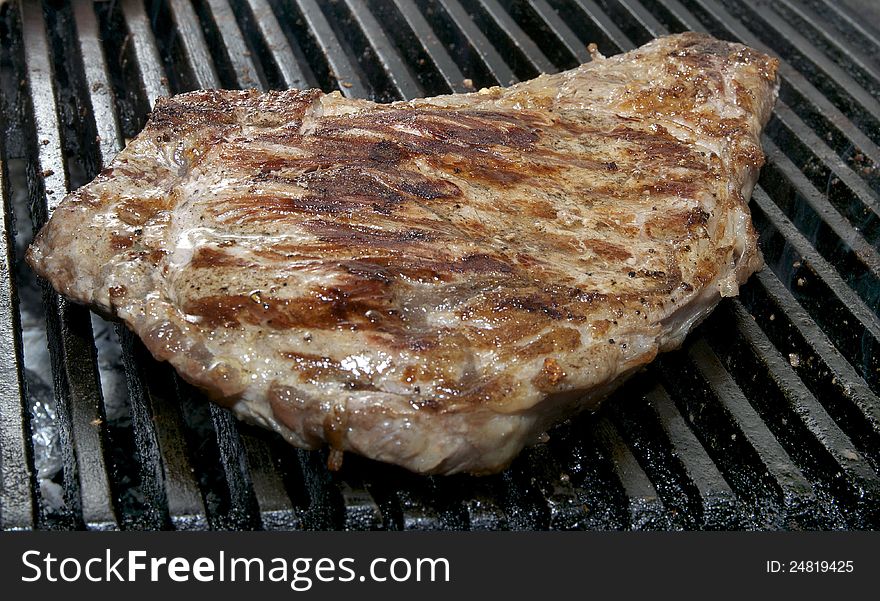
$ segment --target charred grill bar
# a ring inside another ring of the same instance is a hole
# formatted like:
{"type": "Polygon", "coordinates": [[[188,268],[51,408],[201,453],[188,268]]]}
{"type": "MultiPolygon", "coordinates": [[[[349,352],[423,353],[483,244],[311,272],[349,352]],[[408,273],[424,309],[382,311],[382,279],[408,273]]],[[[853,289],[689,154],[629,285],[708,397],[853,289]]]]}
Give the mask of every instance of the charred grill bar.
{"type": "Polygon", "coordinates": [[[1,528],[304,529],[700,529],[877,528],[880,524],[880,215],[880,37],[854,13],[828,0],[787,0],[771,3],[705,0],[394,0],[164,0],[42,2],[21,0],[0,6],[0,186],[5,221],[0,254],[0,520],[1,528]],[[241,424],[179,380],[167,365],[155,363],[134,336],[51,293],[22,263],[23,249],[67,191],[88,182],[141,128],[155,98],[200,87],[255,88],[319,87],[355,97],[395,100],[510,83],[589,60],[586,44],[594,41],[607,56],[640,45],[656,35],[697,29],[780,56],[781,95],[763,142],[768,158],[751,205],[767,266],[688,338],[684,349],[664,356],[623,388],[597,415],[584,415],[551,431],[549,443],[526,450],[510,469],[498,476],[429,478],[347,455],[341,473],[328,473],[324,453],[295,450],[268,433],[241,424]]]}

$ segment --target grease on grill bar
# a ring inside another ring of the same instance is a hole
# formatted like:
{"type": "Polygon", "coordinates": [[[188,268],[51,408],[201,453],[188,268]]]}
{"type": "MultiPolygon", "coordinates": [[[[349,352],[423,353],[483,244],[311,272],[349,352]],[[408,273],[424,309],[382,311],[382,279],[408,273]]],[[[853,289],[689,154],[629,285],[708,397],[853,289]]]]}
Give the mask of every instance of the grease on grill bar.
{"type": "Polygon", "coordinates": [[[791,0],[759,5],[711,0],[415,0],[336,0],[124,0],[72,3],[10,2],[0,7],[0,179],[4,229],[0,244],[0,525],[4,529],[207,529],[708,529],[877,528],[880,524],[880,252],[880,100],[880,40],[850,12],[829,0],[791,0]],[[295,450],[271,434],[238,423],[154,360],[133,335],[54,295],[22,265],[23,249],[67,191],[87,182],[141,129],[155,97],[202,87],[278,88],[312,86],[385,101],[508,83],[589,60],[585,44],[595,41],[606,56],[631,48],[656,36],[688,29],[703,30],[780,56],[781,97],[764,137],[768,160],[751,205],[767,267],[693,333],[683,349],[664,357],[624,387],[597,415],[584,415],[551,431],[549,442],[529,449],[505,473],[489,477],[424,478],[351,456],[339,473],[328,473],[323,453],[295,450]]]}

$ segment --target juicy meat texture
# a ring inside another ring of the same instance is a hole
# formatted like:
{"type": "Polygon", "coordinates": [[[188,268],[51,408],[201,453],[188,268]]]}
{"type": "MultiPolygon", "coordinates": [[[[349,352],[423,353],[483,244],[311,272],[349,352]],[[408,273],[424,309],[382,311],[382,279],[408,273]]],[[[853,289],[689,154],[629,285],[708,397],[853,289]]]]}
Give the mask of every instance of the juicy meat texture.
{"type": "Polygon", "coordinates": [[[332,466],[347,450],[424,473],[487,473],[500,470],[555,422],[596,405],[631,373],[674,346],[725,296],[731,296],[761,263],[747,203],[763,159],[759,137],[777,95],[776,60],[743,46],[691,33],[661,38],[631,52],[512,86],[383,105],[316,91],[197,91],[159,100],[143,132],[94,181],[66,197],[39,234],[27,257],[33,268],[66,296],[126,322],[153,354],[242,418],[275,430],[299,448],[329,446],[332,466]]]}

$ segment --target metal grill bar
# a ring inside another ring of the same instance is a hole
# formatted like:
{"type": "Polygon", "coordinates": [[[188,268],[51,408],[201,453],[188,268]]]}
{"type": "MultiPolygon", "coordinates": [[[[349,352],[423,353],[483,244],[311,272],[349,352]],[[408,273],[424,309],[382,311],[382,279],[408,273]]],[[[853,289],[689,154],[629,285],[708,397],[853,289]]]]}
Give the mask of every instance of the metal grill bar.
{"type": "Polygon", "coordinates": [[[257,67],[252,59],[252,54],[239,28],[231,8],[227,0],[206,0],[212,21],[218,32],[222,45],[225,49],[225,54],[233,69],[237,86],[241,88],[254,88],[260,90],[266,89],[263,79],[258,72],[257,67]]]}
{"type": "Polygon", "coordinates": [[[595,428],[595,435],[613,463],[616,475],[620,482],[625,496],[629,528],[637,530],[671,529],[671,521],[653,484],[647,476],[630,449],[624,442],[614,425],[605,418],[601,418],[595,428]]]}
{"type": "Polygon", "coordinates": [[[339,487],[344,505],[344,520],[341,527],[346,530],[379,530],[384,528],[382,511],[373,497],[368,491],[364,483],[357,475],[347,471],[348,475],[340,481],[339,487]]]}
{"type": "Polygon", "coordinates": [[[229,493],[230,507],[226,513],[230,520],[222,526],[237,529],[254,529],[260,525],[258,505],[252,485],[243,443],[236,429],[235,419],[231,413],[212,404],[210,408],[211,421],[217,437],[219,456],[225,483],[229,493]]]}
{"type": "Polygon", "coordinates": [[[415,36],[448,87],[450,92],[465,92],[470,91],[463,83],[465,78],[454,61],[425,18],[412,2],[408,0],[394,0],[395,7],[415,36]]]}
{"type": "Polygon", "coordinates": [[[611,419],[620,436],[653,485],[665,509],[670,528],[678,529],[702,527],[706,517],[698,503],[694,488],[687,485],[686,475],[676,463],[671,453],[671,444],[659,425],[656,413],[651,409],[647,399],[649,395],[662,399],[665,392],[659,385],[648,391],[635,394],[622,403],[610,408],[611,419]]]}
{"type": "Polygon", "coordinates": [[[79,41],[79,51],[82,58],[85,80],[88,89],[91,112],[98,136],[98,146],[102,164],[107,164],[122,147],[122,137],[119,122],[113,105],[112,88],[102,47],[97,19],[91,6],[87,3],[77,2],[73,7],[76,23],[76,36],[79,41]]]}
{"type": "Polygon", "coordinates": [[[697,497],[690,502],[699,508],[700,525],[706,529],[735,529],[743,526],[739,513],[739,503],[733,491],[709,456],[701,451],[701,445],[677,409],[665,389],[657,385],[646,395],[646,400],[651,409],[656,415],[664,436],[669,442],[669,455],[665,458],[667,466],[680,462],[683,475],[678,478],[684,488],[692,488],[684,491],[692,498],[697,497]]]}
{"type": "Polygon", "coordinates": [[[188,464],[183,455],[177,441],[182,440],[182,436],[173,402],[169,402],[168,390],[158,390],[148,382],[162,381],[153,375],[158,373],[167,378],[169,374],[164,370],[152,370],[153,374],[145,373],[144,364],[147,355],[128,331],[120,327],[117,332],[123,349],[122,357],[126,378],[135,450],[138,466],[139,487],[144,499],[144,510],[135,523],[138,527],[156,529],[167,527],[172,520],[171,515],[179,516],[200,515],[202,508],[188,464]]]}
{"type": "MultiPolygon", "coordinates": [[[[216,72],[213,58],[208,50],[200,24],[192,5],[186,0],[170,0],[171,16],[187,57],[189,67],[199,88],[205,88],[216,87],[219,78],[216,72]]],[[[158,60],[152,64],[159,65],[158,60]]]]}
{"type": "MultiPolygon", "coordinates": [[[[17,298],[13,276],[15,257],[13,246],[4,235],[0,240],[0,354],[4,359],[0,366],[0,467],[0,530],[31,529],[34,524],[34,500],[30,489],[34,478],[29,462],[30,446],[27,440],[29,436],[23,364],[20,334],[21,329],[17,305],[17,298]]],[[[4,231],[11,232],[13,211],[5,164],[0,160],[0,193],[4,231]]]]}
{"type": "Polygon", "coordinates": [[[369,91],[358,74],[354,65],[347,55],[332,29],[326,17],[315,0],[296,0],[297,10],[301,14],[330,68],[330,75],[341,93],[347,97],[369,97],[369,91]]]}
{"type": "Polygon", "coordinates": [[[278,463],[269,446],[261,439],[250,433],[243,433],[241,438],[248,461],[248,472],[251,477],[252,492],[254,499],[258,506],[256,509],[261,517],[262,527],[268,530],[296,530],[302,528],[302,524],[282,483],[277,469],[278,463]]]}
{"type": "Polygon", "coordinates": [[[628,39],[621,29],[601,10],[594,0],[574,0],[577,5],[584,14],[592,21],[602,34],[610,40],[614,41],[620,51],[627,51],[637,47],[634,43],[628,39]]]}
{"type": "Polygon", "coordinates": [[[577,63],[584,63],[590,61],[590,55],[583,42],[568,26],[561,16],[555,12],[545,0],[529,0],[531,5],[537,18],[541,20],[554,34],[560,41],[567,52],[576,59],[577,63]]]}
{"type": "Polygon", "coordinates": [[[259,29],[259,36],[264,40],[275,66],[280,73],[284,86],[290,88],[305,89],[309,87],[305,74],[298,64],[290,44],[286,38],[280,24],[267,0],[248,0],[248,5],[252,14],[252,20],[259,29]]]}
{"type": "Polygon", "coordinates": [[[537,73],[550,73],[556,71],[555,67],[536,44],[520,27],[515,20],[500,4],[497,0],[480,0],[480,7],[489,17],[501,31],[503,35],[511,41],[514,48],[518,51],[537,73]]]}
{"type": "Polygon", "coordinates": [[[534,489],[530,490],[531,498],[530,520],[519,520],[520,529],[534,529],[538,526],[555,530],[570,530],[579,528],[586,518],[587,511],[581,500],[582,494],[565,473],[560,463],[546,445],[528,449],[526,457],[524,474],[530,483],[534,482],[534,489]]]}
{"type": "Polygon", "coordinates": [[[357,25],[363,33],[367,42],[376,54],[383,70],[390,79],[400,98],[409,99],[424,96],[424,91],[421,86],[410,73],[401,56],[395,51],[393,43],[389,39],[377,20],[367,8],[362,0],[344,0],[345,5],[357,25]]]}
{"type": "Polygon", "coordinates": [[[67,191],[66,173],[62,163],[63,150],[61,145],[60,128],[54,104],[55,93],[54,84],[55,79],[50,60],[48,43],[41,11],[37,8],[30,6],[22,6],[23,33],[25,37],[25,60],[27,64],[28,87],[33,101],[33,113],[38,159],[41,166],[47,166],[38,175],[41,179],[45,197],[44,203],[49,215],[67,191]]]}
{"type": "Polygon", "coordinates": [[[486,36],[476,25],[462,5],[456,0],[439,0],[438,4],[442,7],[443,12],[448,18],[456,29],[464,38],[480,60],[488,70],[489,74],[498,84],[507,85],[515,83],[518,79],[509,65],[505,62],[486,36]]]}
{"type": "Polygon", "coordinates": [[[639,28],[645,32],[647,38],[652,38],[667,34],[669,30],[664,26],[647,10],[642,5],[639,0],[617,0],[617,4],[620,6],[621,10],[625,11],[633,27],[639,28]]]}
{"type": "Polygon", "coordinates": [[[122,0],[121,5],[125,20],[130,35],[127,39],[131,41],[138,64],[144,66],[140,70],[141,81],[148,103],[152,107],[158,97],[168,95],[168,82],[162,75],[161,68],[150,68],[151,65],[161,65],[161,58],[142,2],[138,0],[122,0]]]}
{"type": "Polygon", "coordinates": [[[677,30],[669,26],[670,22],[673,22],[681,24],[680,30],[687,30],[708,33],[708,29],[677,0],[661,0],[661,2],[655,3],[647,2],[646,4],[649,9],[655,11],[655,14],[665,13],[664,18],[659,19],[666,23],[663,28],[670,32],[677,30]]]}
{"type": "Polygon", "coordinates": [[[341,528],[343,524],[352,520],[339,487],[333,485],[333,478],[326,467],[327,459],[325,452],[311,453],[296,449],[295,454],[297,458],[300,475],[293,496],[300,509],[304,528],[315,530],[341,528]]]}

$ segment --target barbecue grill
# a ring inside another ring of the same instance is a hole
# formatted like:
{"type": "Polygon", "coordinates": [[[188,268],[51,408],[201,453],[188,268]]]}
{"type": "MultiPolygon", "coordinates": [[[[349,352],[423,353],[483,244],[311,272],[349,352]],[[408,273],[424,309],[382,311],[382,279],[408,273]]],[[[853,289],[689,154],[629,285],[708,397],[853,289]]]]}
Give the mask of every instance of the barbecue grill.
{"type": "Polygon", "coordinates": [[[0,524],[3,529],[870,529],[880,526],[880,172],[880,31],[859,15],[857,1],[633,0],[136,0],[59,2],[20,0],[0,6],[0,181],[4,221],[0,253],[0,524]],[[199,88],[319,88],[385,101],[504,85],[590,61],[589,41],[607,56],[633,48],[661,34],[700,30],[780,57],[781,96],[763,140],[768,159],[750,204],[767,266],[691,335],[681,350],[663,356],[618,391],[597,414],[585,414],[550,430],[548,442],[527,449],[508,470],[492,477],[423,477],[347,454],[340,472],[327,471],[325,453],[296,450],[271,433],[238,422],[152,359],[136,337],[56,295],[23,264],[24,249],[66,192],[86,183],[141,129],[156,97],[199,88]]]}

